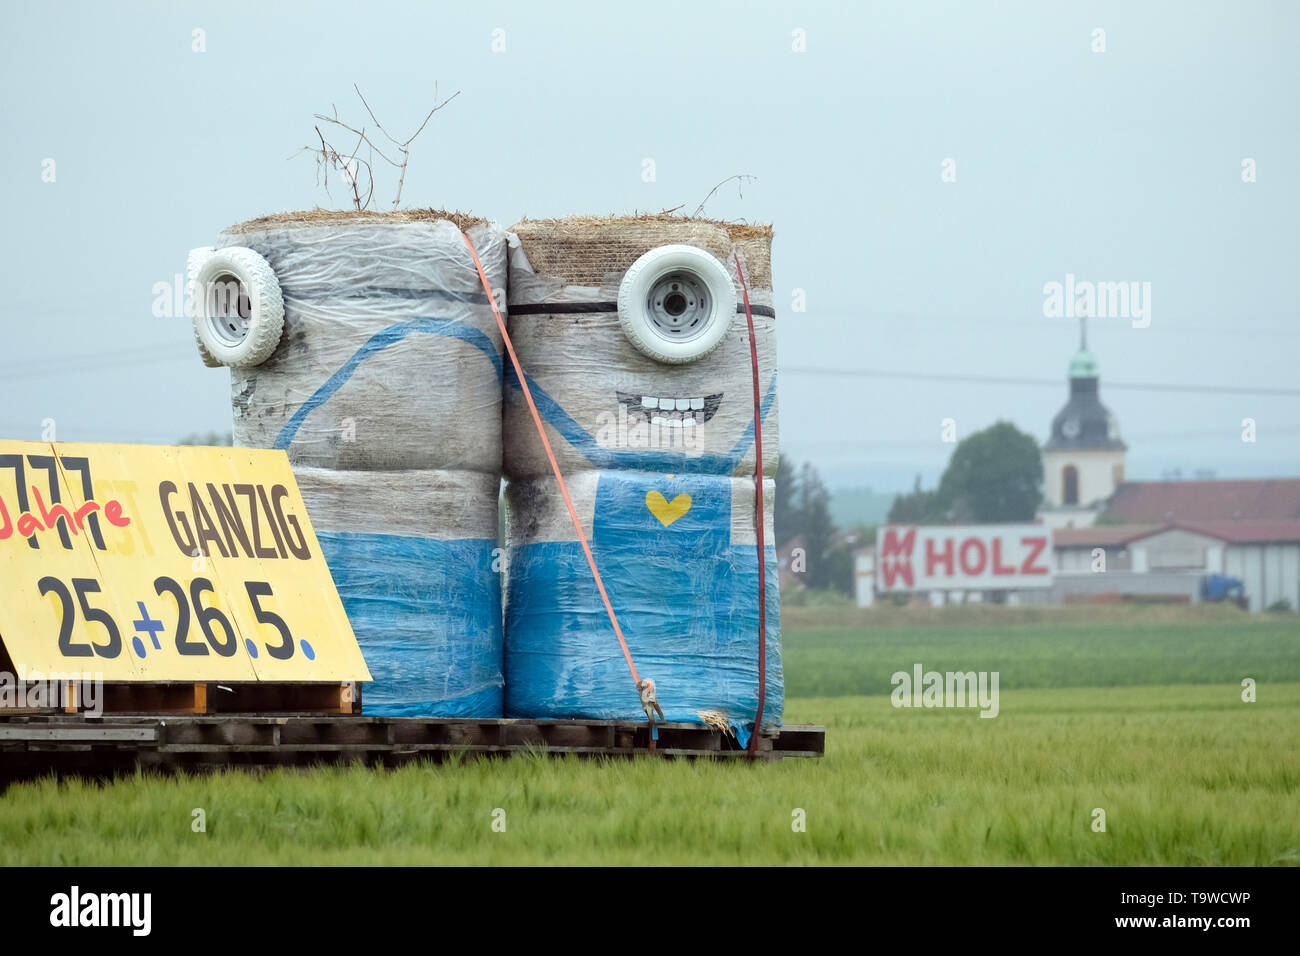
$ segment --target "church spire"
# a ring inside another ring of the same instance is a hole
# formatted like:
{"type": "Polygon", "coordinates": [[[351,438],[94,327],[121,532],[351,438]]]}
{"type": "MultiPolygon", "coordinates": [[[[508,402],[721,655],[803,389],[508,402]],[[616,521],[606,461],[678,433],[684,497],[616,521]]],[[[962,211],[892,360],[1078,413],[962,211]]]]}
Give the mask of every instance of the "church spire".
{"type": "Polygon", "coordinates": [[[1044,451],[1078,450],[1107,451],[1123,451],[1126,447],[1119,436],[1118,428],[1113,417],[1101,403],[1099,397],[1100,375],[1099,364],[1088,348],[1087,335],[1087,316],[1079,316],[1079,338],[1078,349],[1070,361],[1068,374],[1069,400],[1053,421],[1051,435],[1044,451]]]}
{"type": "Polygon", "coordinates": [[[1069,366],[1068,378],[1072,380],[1083,379],[1097,379],[1099,375],[1099,366],[1095,358],[1088,349],[1087,340],[1086,315],[1080,315],[1080,342],[1078,351],[1072,359],[1069,366]]]}

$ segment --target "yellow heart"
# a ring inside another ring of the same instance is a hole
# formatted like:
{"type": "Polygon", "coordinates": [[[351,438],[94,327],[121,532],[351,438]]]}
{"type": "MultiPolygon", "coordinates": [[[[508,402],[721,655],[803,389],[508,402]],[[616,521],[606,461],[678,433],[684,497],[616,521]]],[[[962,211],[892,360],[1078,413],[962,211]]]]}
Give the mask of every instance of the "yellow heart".
{"type": "Polygon", "coordinates": [[[680,518],[688,512],[692,504],[692,497],[686,493],[679,494],[670,502],[658,490],[652,490],[646,494],[646,504],[651,513],[666,527],[680,518]]]}

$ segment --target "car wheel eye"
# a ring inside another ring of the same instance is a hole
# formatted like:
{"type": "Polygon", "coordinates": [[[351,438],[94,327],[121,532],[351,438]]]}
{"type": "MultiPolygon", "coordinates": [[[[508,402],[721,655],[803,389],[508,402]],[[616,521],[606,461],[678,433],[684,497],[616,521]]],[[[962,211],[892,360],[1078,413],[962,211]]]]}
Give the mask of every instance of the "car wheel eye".
{"type": "Polygon", "coordinates": [[[623,330],[634,346],[650,358],[666,364],[682,364],[698,360],[713,351],[723,340],[735,314],[736,298],[731,278],[720,262],[708,252],[694,246],[676,244],[657,247],[642,255],[625,273],[619,290],[618,313],[623,330]]]}

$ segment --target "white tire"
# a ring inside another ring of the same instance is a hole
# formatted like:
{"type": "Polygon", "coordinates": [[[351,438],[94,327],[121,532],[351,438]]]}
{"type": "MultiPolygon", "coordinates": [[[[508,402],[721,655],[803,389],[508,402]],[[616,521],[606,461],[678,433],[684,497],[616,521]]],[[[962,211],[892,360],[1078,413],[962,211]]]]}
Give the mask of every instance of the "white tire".
{"type": "Polygon", "coordinates": [[[196,307],[193,322],[202,355],[220,365],[238,368],[256,367],[270,357],[279,342],[283,330],[284,306],[279,284],[268,262],[251,248],[233,246],[214,250],[200,261],[196,270],[196,307]]]}
{"type": "Polygon", "coordinates": [[[199,268],[215,251],[215,247],[200,247],[190,251],[187,261],[185,297],[187,315],[191,320],[196,346],[204,365],[212,368],[221,367],[221,363],[216,360],[207,349],[198,333],[194,320],[198,307],[197,277],[199,268]]]}
{"type": "Polygon", "coordinates": [[[713,351],[725,337],[736,312],[736,293],[729,274],[720,262],[705,250],[690,245],[674,244],[654,248],[642,255],[625,273],[619,289],[618,310],[620,322],[627,337],[640,352],[657,361],[668,364],[682,364],[696,361],[713,351]]]}

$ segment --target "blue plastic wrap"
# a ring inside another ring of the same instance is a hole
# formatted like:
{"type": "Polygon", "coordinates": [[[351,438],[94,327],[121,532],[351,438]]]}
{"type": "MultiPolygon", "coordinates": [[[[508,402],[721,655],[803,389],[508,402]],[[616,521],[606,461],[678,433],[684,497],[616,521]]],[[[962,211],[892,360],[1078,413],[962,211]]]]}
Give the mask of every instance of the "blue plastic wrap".
{"type": "Polygon", "coordinates": [[[393,535],[317,531],[319,542],[374,681],[365,688],[363,702],[365,714],[384,716],[493,717],[502,715],[502,630],[498,574],[492,568],[496,539],[441,540],[393,535]]]}
{"type": "MultiPolygon", "coordinates": [[[[638,671],[656,682],[658,698],[668,721],[700,722],[700,711],[722,712],[739,734],[749,735],[757,708],[758,561],[751,525],[749,541],[737,540],[732,528],[752,521],[753,481],[715,475],[667,475],[645,472],[606,471],[575,476],[569,487],[581,516],[590,515],[593,553],[638,671]]],[[[636,689],[571,523],[568,540],[526,540],[527,528],[511,538],[507,611],[506,710],[507,716],[644,720],[636,689]]],[[[776,554],[769,533],[766,555],[766,687],[764,727],[778,726],[784,708],[776,554]]],[[[539,513],[543,507],[536,500],[512,501],[512,511],[539,513]]],[[[527,486],[512,483],[512,495],[527,486]]]]}

